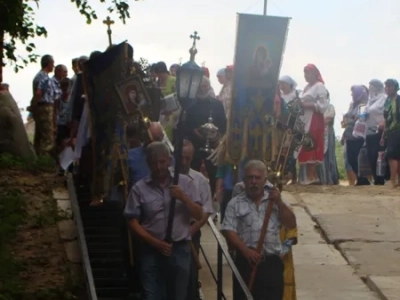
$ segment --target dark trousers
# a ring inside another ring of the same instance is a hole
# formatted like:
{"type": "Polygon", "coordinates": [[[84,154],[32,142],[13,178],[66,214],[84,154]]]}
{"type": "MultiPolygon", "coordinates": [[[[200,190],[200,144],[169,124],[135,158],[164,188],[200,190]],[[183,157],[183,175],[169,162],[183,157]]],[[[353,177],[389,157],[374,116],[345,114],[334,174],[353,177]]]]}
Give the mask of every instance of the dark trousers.
{"type": "Polygon", "coordinates": [[[191,166],[191,168],[195,170],[200,172],[201,164],[203,160],[205,165],[206,171],[208,176],[212,194],[213,196],[215,192],[216,178],[217,167],[213,164],[213,163],[206,159],[206,158],[210,155],[206,153],[197,149],[192,161],[191,166]]]}
{"type": "MultiPolygon", "coordinates": [[[[199,284],[199,272],[198,267],[192,253],[191,266],[190,275],[186,300],[200,300],[199,284]]],[[[201,232],[200,230],[193,236],[192,237],[192,242],[194,247],[197,254],[197,256],[199,256],[200,246],[201,232]]]]}
{"type": "Polygon", "coordinates": [[[221,218],[221,223],[222,223],[224,218],[226,209],[228,204],[232,197],[232,190],[224,190],[224,193],[220,208],[221,218]]]}
{"type": "Polygon", "coordinates": [[[346,140],[346,142],[347,158],[348,162],[352,168],[357,177],[357,180],[356,185],[370,185],[369,180],[365,177],[359,177],[358,174],[358,157],[361,149],[364,143],[364,139],[360,138],[362,139],[358,139],[346,140]]]}
{"type": "Polygon", "coordinates": [[[377,185],[384,185],[385,183],[385,178],[380,176],[377,176],[377,171],[376,173],[377,166],[378,152],[383,150],[381,146],[380,145],[380,141],[382,134],[380,131],[379,133],[371,134],[372,135],[367,135],[366,140],[366,145],[368,157],[369,162],[374,180],[374,184],[377,185]]]}
{"type": "MultiPolygon", "coordinates": [[[[284,264],[281,258],[276,255],[271,255],[267,256],[264,256],[263,260],[258,266],[252,292],[254,300],[282,300],[284,289],[284,279],[283,275],[284,269],[284,264]]],[[[247,259],[243,257],[240,253],[237,253],[235,263],[245,283],[248,284],[252,268],[247,259]]],[[[233,288],[234,293],[233,295],[234,300],[246,300],[245,296],[238,282],[234,277],[233,288]]]]}
{"type": "Polygon", "coordinates": [[[182,242],[173,243],[171,256],[167,257],[158,252],[155,248],[142,243],[140,257],[140,273],[143,291],[142,300],[185,300],[186,298],[188,284],[191,265],[191,252],[189,242],[186,241],[182,242]]]}
{"type": "Polygon", "coordinates": [[[293,181],[297,181],[297,170],[296,165],[297,161],[294,157],[288,159],[288,170],[291,176],[291,180],[293,181]]]}

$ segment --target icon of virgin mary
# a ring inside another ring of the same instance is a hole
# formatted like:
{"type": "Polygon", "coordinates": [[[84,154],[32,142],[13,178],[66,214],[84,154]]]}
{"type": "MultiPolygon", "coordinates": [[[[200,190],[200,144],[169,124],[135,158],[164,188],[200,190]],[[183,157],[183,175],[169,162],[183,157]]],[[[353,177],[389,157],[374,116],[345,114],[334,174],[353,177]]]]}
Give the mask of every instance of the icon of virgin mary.
{"type": "Polygon", "coordinates": [[[269,54],[267,48],[264,46],[258,46],[256,49],[254,57],[253,63],[250,67],[248,73],[248,79],[251,80],[260,80],[265,79],[269,72],[271,66],[271,62],[269,58],[269,54]]]}

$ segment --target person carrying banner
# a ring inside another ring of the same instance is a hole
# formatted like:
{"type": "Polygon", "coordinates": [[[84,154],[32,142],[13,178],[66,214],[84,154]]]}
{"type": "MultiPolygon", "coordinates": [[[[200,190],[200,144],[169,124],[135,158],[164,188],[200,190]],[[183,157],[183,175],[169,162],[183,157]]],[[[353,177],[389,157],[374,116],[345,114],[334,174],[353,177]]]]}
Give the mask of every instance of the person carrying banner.
{"type": "MultiPolygon", "coordinates": [[[[244,280],[249,282],[253,268],[257,269],[252,293],[255,300],[282,300],[284,291],[284,265],[281,256],[283,248],[280,238],[280,230],[282,226],[288,229],[296,228],[296,217],[289,207],[284,203],[278,190],[267,184],[268,188],[266,190],[267,169],[265,164],[258,160],[251,160],[244,166],[244,180],[245,192],[236,196],[228,203],[224,220],[221,229],[227,240],[236,250],[235,264],[244,280]],[[260,240],[267,209],[270,205],[272,200],[272,209],[267,226],[267,232],[264,238],[263,249],[259,254],[255,249],[260,240]]],[[[237,282],[234,286],[234,300],[240,300],[245,299],[242,291],[237,282]]]]}

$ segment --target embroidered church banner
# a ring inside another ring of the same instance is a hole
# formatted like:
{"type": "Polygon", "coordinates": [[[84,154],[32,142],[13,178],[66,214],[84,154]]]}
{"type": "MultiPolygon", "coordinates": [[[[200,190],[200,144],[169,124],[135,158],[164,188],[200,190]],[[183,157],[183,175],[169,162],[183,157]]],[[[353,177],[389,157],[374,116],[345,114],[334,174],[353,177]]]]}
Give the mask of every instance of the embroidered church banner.
{"type": "Polygon", "coordinates": [[[266,120],[268,115],[274,115],[274,101],[279,73],[286,40],[289,18],[257,15],[238,14],[238,22],[234,66],[234,75],[232,93],[232,101],[227,134],[227,154],[232,163],[237,165],[244,159],[261,159],[267,162],[273,160],[271,148],[273,136],[270,125],[266,120]]]}
{"type": "Polygon", "coordinates": [[[127,150],[125,134],[125,125],[130,117],[126,113],[115,85],[130,76],[129,66],[133,56],[133,48],[125,42],[119,45],[111,48],[102,54],[86,62],[84,66],[84,72],[85,92],[88,98],[88,102],[90,114],[91,134],[91,138],[93,149],[94,168],[92,192],[94,196],[99,198],[108,197],[112,189],[122,181],[127,181],[127,150]]]}

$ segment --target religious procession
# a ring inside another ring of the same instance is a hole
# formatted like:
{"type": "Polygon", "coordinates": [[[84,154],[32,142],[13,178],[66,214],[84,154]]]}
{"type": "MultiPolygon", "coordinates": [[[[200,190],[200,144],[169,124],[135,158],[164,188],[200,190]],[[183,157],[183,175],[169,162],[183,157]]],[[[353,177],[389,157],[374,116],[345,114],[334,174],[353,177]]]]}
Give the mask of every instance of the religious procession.
{"type": "MultiPolygon", "coordinates": [[[[73,76],[69,79],[67,66],[56,62],[50,54],[41,57],[41,71],[33,78],[33,99],[29,108],[30,116],[35,123],[34,147],[36,154],[54,156],[60,165],[59,176],[67,176],[69,190],[75,191],[85,232],[93,229],[103,237],[116,226],[121,238],[113,244],[123,255],[123,265],[116,268],[112,261],[102,264],[90,257],[104,252],[94,235],[87,234],[82,241],[89,254],[88,262],[97,299],[190,300],[204,299],[199,273],[208,262],[202,243],[202,231],[208,226],[217,241],[217,273],[208,268],[217,288],[217,299],[230,299],[223,290],[222,275],[227,264],[232,272],[232,297],[236,300],[297,300],[293,256],[298,240],[296,216],[281,192],[286,185],[339,185],[334,126],[335,109],[330,102],[329,87],[317,66],[304,62],[304,75],[307,85],[300,90],[293,78],[279,72],[288,32],[289,18],[239,14],[234,63],[217,70],[211,70],[197,65],[195,60],[200,38],[196,31],[190,37],[192,41],[188,63],[167,65],[163,60],[153,64],[135,61],[132,46],[125,42],[118,45],[110,44],[106,51],[93,51],[90,55],[72,59],[73,76]],[[114,275],[115,290],[103,291],[101,278],[114,275]],[[222,87],[218,95],[211,85],[210,76],[216,76],[222,87]],[[129,288],[121,292],[117,280],[127,280],[129,288]],[[255,30],[261,34],[248,35],[255,30]]],[[[388,181],[394,189],[400,177],[400,109],[399,83],[394,79],[380,80],[372,79],[367,87],[361,84],[351,86],[352,102],[342,121],[345,164],[350,185],[383,185],[388,181]]]]}

